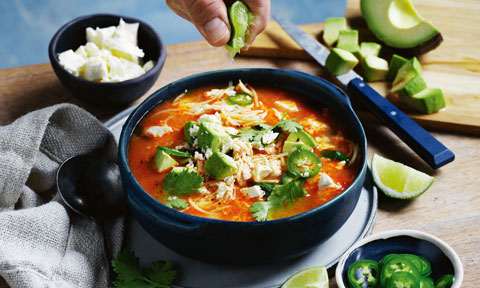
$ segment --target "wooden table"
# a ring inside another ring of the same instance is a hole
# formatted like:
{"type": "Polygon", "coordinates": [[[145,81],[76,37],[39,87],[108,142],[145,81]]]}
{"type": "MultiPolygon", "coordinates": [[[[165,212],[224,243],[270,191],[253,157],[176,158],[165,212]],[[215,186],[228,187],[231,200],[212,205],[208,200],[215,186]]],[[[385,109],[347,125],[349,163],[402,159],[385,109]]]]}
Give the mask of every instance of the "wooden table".
{"type": "MultiPolygon", "coordinates": [[[[390,131],[369,116],[361,118],[367,134],[369,160],[374,152],[406,164],[436,177],[435,183],[426,193],[417,199],[410,201],[393,200],[380,195],[377,218],[372,233],[393,229],[416,229],[430,233],[442,239],[452,246],[463,262],[465,270],[464,287],[479,287],[480,279],[480,181],[480,138],[472,136],[432,131],[435,136],[456,154],[456,160],[437,171],[431,169],[390,131]]],[[[93,107],[84,105],[69,95],[57,79],[49,63],[37,65],[4,70],[0,70],[0,125],[6,125],[25,113],[54,104],[66,102],[78,104],[102,120],[106,120],[122,109],[93,107]]],[[[270,59],[241,57],[236,58],[233,64],[229,62],[226,52],[221,48],[212,48],[202,41],[169,46],[167,48],[167,60],[158,81],[147,95],[168,83],[186,76],[205,71],[246,67],[266,67],[297,70],[323,77],[326,73],[316,64],[307,60],[270,59]]],[[[330,287],[336,287],[335,281],[332,277],[330,287]]],[[[9,287],[0,280],[0,287],[9,287]]]]}

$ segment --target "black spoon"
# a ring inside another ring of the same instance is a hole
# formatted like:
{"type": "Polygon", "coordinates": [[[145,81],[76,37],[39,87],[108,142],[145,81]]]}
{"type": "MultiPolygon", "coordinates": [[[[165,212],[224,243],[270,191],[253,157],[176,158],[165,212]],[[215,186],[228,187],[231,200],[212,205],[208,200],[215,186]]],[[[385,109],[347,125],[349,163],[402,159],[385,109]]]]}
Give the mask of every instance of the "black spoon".
{"type": "Polygon", "coordinates": [[[107,243],[104,226],[104,221],[106,218],[118,215],[124,211],[126,207],[126,202],[123,195],[119,169],[117,164],[98,154],[88,154],[75,156],[68,159],[62,163],[57,172],[57,189],[60,195],[67,206],[77,213],[86,217],[93,218],[96,222],[103,240],[103,256],[106,267],[108,283],[111,284],[111,280],[112,270],[110,258],[111,253],[107,243]]]}

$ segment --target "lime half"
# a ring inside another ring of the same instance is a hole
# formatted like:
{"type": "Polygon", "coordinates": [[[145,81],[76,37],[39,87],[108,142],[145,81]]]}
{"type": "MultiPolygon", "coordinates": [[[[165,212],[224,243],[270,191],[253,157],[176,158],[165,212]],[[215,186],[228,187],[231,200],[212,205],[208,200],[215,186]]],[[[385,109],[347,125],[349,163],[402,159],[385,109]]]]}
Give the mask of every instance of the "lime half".
{"type": "Polygon", "coordinates": [[[435,178],[416,170],[401,163],[390,160],[375,154],[372,157],[371,167],[373,178],[376,185],[383,193],[389,197],[401,199],[409,199],[416,198],[427,190],[433,183],[435,178]]]}
{"type": "Polygon", "coordinates": [[[282,288],[329,288],[329,280],[326,268],[323,266],[317,266],[302,270],[296,273],[289,278],[287,280],[281,287],[282,288]]]}

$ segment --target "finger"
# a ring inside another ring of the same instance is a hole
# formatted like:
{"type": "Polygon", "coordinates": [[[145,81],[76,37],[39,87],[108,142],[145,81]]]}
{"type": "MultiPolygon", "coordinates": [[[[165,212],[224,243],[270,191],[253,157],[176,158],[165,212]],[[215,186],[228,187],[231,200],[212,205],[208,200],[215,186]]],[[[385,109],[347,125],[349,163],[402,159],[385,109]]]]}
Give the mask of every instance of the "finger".
{"type": "Polygon", "coordinates": [[[247,47],[251,45],[257,35],[263,31],[266,27],[268,23],[270,14],[270,0],[243,0],[249,7],[251,11],[254,16],[253,22],[250,26],[247,35],[246,39],[247,47]]]}
{"type": "Polygon", "coordinates": [[[184,1],[172,0],[166,0],[166,3],[169,8],[178,15],[183,18],[187,20],[187,21],[191,21],[190,17],[185,11],[184,1]]]}
{"type": "Polygon", "coordinates": [[[206,40],[213,46],[222,46],[226,44],[230,37],[230,26],[228,21],[227,10],[225,4],[222,0],[185,0],[185,7],[191,19],[191,21],[206,40]]]}

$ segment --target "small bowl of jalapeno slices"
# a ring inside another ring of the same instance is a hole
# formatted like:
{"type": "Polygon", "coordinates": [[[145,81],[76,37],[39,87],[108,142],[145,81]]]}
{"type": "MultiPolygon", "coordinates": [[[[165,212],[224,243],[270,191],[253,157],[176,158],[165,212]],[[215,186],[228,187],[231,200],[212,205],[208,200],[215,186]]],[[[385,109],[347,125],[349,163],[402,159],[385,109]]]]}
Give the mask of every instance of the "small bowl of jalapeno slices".
{"type": "Polygon", "coordinates": [[[355,244],[341,257],[337,265],[336,272],[336,281],[339,288],[370,288],[446,288],[450,287],[459,288],[463,280],[463,267],[460,259],[454,250],[442,240],[430,234],[414,230],[391,230],[368,236],[355,244]]]}

